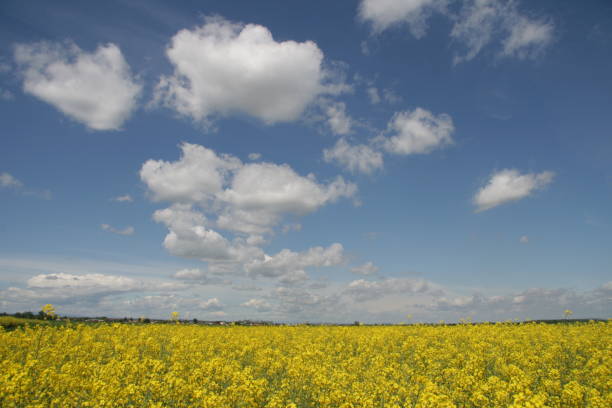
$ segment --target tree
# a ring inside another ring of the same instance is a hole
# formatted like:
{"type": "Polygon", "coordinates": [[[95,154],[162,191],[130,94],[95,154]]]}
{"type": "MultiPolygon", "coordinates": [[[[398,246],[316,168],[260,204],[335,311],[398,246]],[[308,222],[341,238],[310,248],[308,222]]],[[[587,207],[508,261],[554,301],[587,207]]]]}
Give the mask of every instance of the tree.
{"type": "Polygon", "coordinates": [[[51,304],[47,304],[42,307],[41,311],[46,319],[50,319],[53,320],[57,317],[55,309],[53,305],[51,304]]]}

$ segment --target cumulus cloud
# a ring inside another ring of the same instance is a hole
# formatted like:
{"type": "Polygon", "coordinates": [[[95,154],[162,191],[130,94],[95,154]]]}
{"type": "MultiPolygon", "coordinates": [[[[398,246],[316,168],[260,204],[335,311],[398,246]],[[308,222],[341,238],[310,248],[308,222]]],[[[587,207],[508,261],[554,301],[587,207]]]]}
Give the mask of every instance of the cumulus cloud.
{"type": "Polygon", "coordinates": [[[202,146],[184,143],[181,147],[183,154],[177,162],[149,160],[142,166],[140,173],[141,178],[147,185],[153,199],[184,203],[193,203],[199,205],[203,210],[216,216],[215,225],[222,229],[248,234],[257,235],[268,233],[280,222],[284,214],[304,215],[313,212],[322,206],[336,201],[341,198],[354,196],[357,190],[356,185],[345,182],[341,176],[327,184],[319,184],[314,175],[301,176],[288,166],[263,162],[243,164],[239,159],[228,155],[218,155],[213,151],[202,146]]]}
{"type": "Polygon", "coordinates": [[[402,24],[407,24],[412,34],[417,38],[424,36],[427,29],[427,19],[435,12],[444,10],[448,0],[362,0],[359,9],[359,15],[360,19],[371,23],[375,32],[380,32],[392,26],[402,24]]]}
{"type": "Polygon", "coordinates": [[[254,160],[252,161],[258,160],[260,159],[262,155],[259,153],[250,153],[248,156],[249,160],[254,160]]]}
{"type": "Polygon", "coordinates": [[[353,267],[350,270],[352,273],[360,275],[373,275],[379,272],[379,268],[371,262],[369,262],[365,263],[365,264],[353,267]]]}
{"type": "Polygon", "coordinates": [[[335,243],[326,248],[322,247],[314,247],[302,252],[296,252],[285,249],[272,256],[266,255],[261,259],[256,259],[244,265],[245,270],[249,276],[254,277],[262,276],[267,277],[279,277],[286,283],[293,283],[308,279],[304,269],[310,267],[327,267],[339,265],[344,261],[344,248],[340,243],[335,243]]]}
{"type": "Polygon", "coordinates": [[[99,46],[95,52],[87,53],[74,44],[61,44],[42,42],[33,44],[21,44],[16,46],[14,56],[23,77],[23,87],[24,91],[52,105],[66,115],[94,130],[118,130],[135,108],[142,87],[134,78],[118,46],[111,43],[99,46]]]}
{"type": "Polygon", "coordinates": [[[433,150],[452,143],[453,141],[451,136],[454,131],[454,125],[451,117],[446,114],[435,115],[429,111],[421,108],[417,108],[413,111],[397,112],[389,122],[388,129],[392,136],[388,137],[380,137],[375,140],[389,153],[405,155],[414,154],[422,154],[429,153],[433,150]]]}
{"type": "Polygon", "coordinates": [[[163,242],[164,247],[173,255],[183,257],[200,259],[206,261],[231,261],[236,262],[256,256],[261,256],[261,250],[245,243],[239,239],[231,241],[226,238],[216,231],[207,227],[207,220],[204,215],[187,204],[175,204],[168,208],[156,211],[153,217],[155,221],[165,224],[170,229],[163,242]]]}
{"type": "Polygon", "coordinates": [[[149,160],[144,163],[140,171],[140,177],[146,184],[154,200],[159,201],[192,202],[204,202],[213,198],[215,194],[221,192],[223,186],[227,181],[230,171],[242,167],[241,161],[233,156],[225,155],[218,155],[212,150],[199,145],[184,143],[180,146],[182,153],[180,160],[173,162],[168,162],[161,160],[149,160]]]}
{"type": "Polygon", "coordinates": [[[327,122],[330,128],[334,134],[345,135],[351,132],[351,127],[352,121],[350,117],[346,114],[346,104],[342,102],[330,103],[325,109],[325,112],[328,118],[327,122]]]}
{"type": "Polygon", "coordinates": [[[112,200],[118,202],[133,202],[133,199],[131,195],[127,194],[126,195],[118,196],[113,198],[112,200]]]}
{"type": "Polygon", "coordinates": [[[358,172],[366,174],[371,174],[383,168],[383,156],[381,152],[375,150],[369,146],[361,144],[355,145],[350,144],[342,137],[331,149],[325,149],[323,153],[324,160],[327,162],[336,162],[343,167],[353,173],[358,172]]]}
{"type": "Polygon", "coordinates": [[[554,173],[550,171],[546,171],[539,173],[531,173],[521,174],[517,169],[505,169],[493,173],[490,178],[487,184],[480,189],[473,198],[473,202],[477,207],[476,212],[488,210],[497,206],[522,199],[543,188],[551,182],[554,177],[554,173]]]}
{"type": "Polygon", "coordinates": [[[300,253],[285,249],[272,256],[268,255],[260,248],[281,224],[284,232],[301,229],[300,223],[281,223],[286,215],[301,216],[312,212],[343,197],[354,197],[357,187],[339,177],[327,183],[319,183],[313,174],[305,176],[297,174],[290,166],[264,162],[244,163],[231,155],[221,155],[202,146],[184,143],[181,147],[183,153],[179,160],[172,162],[150,160],[143,164],[140,175],[152,200],[170,201],[169,207],[155,211],[153,219],[169,228],[163,244],[171,255],[208,261],[208,270],[181,270],[173,276],[178,279],[210,283],[217,282],[207,275],[244,275],[254,278],[259,276],[273,278],[286,285],[296,285],[308,279],[305,269],[311,267],[324,267],[337,265],[343,261],[343,246],[335,243],[326,248],[316,246],[300,253]]]}
{"type": "Polygon", "coordinates": [[[105,231],[106,231],[120,235],[133,235],[135,231],[134,227],[130,226],[127,227],[122,229],[115,228],[111,226],[108,224],[101,224],[101,229],[105,231]]]}
{"type": "Polygon", "coordinates": [[[356,192],[357,188],[354,184],[345,182],[341,176],[328,184],[319,184],[314,175],[310,174],[305,177],[298,174],[287,165],[279,165],[271,163],[251,163],[243,166],[235,172],[230,186],[218,195],[218,199],[230,205],[217,222],[224,228],[248,233],[255,232],[266,232],[269,227],[278,223],[282,214],[287,213],[298,215],[304,215],[313,212],[325,204],[334,202],[343,197],[352,197],[356,192]]]}
{"type": "Polygon", "coordinates": [[[211,116],[238,113],[248,114],[267,123],[286,122],[298,119],[309,104],[320,95],[337,91],[339,87],[327,87],[328,76],[322,66],[324,55],[315,42],[276,41],[266,27],[255,24],[241,24],[228,21],[220,17],[208,17],[200,27],[180,30],[172,39],[166,51],[166,55],[174,67],[174,74],[161,78],[156,90],[156,99],[181,114],[199,122],[207,122],[211,116]]]}
{"type": "Polygon", "coordinates": [[[424,293],[433,294],[437,293],[441,290],[433,288],[432,284],[422,279],[391,278],[377,281],[369,281],[361,279],[350,282],[344,292],[359,302],[377,299],[393,294],[413,294],[417,293],[426,294],[424,293]]]}
{"type": "Polygon", "coordinates": [[[0,174],[0,187],[7,188],[18,188],[23,186],[23,183],[17,179],[9,173],[5,172],[1,173],[0,174]]]}

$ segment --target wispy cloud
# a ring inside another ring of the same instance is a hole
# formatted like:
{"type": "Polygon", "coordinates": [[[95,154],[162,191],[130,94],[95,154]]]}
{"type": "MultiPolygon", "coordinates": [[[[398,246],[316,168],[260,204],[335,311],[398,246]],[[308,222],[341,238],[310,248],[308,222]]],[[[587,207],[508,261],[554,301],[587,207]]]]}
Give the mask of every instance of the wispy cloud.
{"type": "Polygon", "coordinates": [[[121,235],[132,235],[136,232],[135,231],[134,227],[130,226],[128,226],[122,229],[115,228],[111,226],[108,224],[101,224],[101,228],[102,230],[121,235]]]}

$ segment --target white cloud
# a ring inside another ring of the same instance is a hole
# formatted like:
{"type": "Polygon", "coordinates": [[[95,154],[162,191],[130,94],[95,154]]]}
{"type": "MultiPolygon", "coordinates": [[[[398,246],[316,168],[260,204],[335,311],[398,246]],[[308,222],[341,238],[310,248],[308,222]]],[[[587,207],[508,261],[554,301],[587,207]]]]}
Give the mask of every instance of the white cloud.
{"type": "Polygon", "coordinates": [[[422,108],[417,108],[413,111],[399,112],[395,114],[389,123],[388,128],[392,134],[389,138],[380,137],[375,140],[381,144],[384,149],[390,153],[406,155],[413,154],[423,154],[428,153],[437,148],[453,143],[451,135],[454,131],[454,127],[452,119],[449,115],[445,114],[436,115],[422,108]]]}
{"type": "Polygon", "coordinates": [[[366,91],[371,104],[377,104],[381,102],[381,98],[377,88],[373,86],[369,86],[366,91]]]}
{"type": "Polygon", "coordinates": [[[219,156],[212,150],[199,145],[184,143],[180,146],[182,153],[181,159],[173,163],[160,160],[149,160],[144,163],[140,171],[140,177],[146,184],[152,194],[153,199],[180,202],[204,202],[214,197],[214,194],[219,193],[225,183],[230,171],[242,167],[240,159],[226,155],[219,156]]]}
{"type": "Polygon", "coordinates": [[[0,173],[0,189],[4,188],[7,189],[12,189],[22,195],[34,197],[49,200],[52,198],[52,193],[48,190],[41,190],[25,189],[23,183],[8,172],[0,173]]]}
{"type": "Polygon", "coordinates": [[[102,290],[120,291],[133,290],[142,286],[139,282],[131,278],[120,276],[97,274],[90,274],[76,275],[64,273],[55,273],[51,274],[40,274],[28,279],[27,284],[29,288],[43,288],[47,289],[68,288],[78,288],[102,290]]]}
{"type": "Polygon", "coordinates": [[[298,119],[309,104],[319,95],[334,92],[324,84],[327,74],[322,68],[323,54],[315,42],[275,41],[267,27],[255,24],[245,25],[231,22],[219,17],[206,18],[204,24],[191,30],[183,29],[174,36],[166,53],[174,68],[173,75],[161,78],[156,91],[156,96],[159,101],[183,115],[205,123],[214,115],[227,115],[233,113],[245,113],[269,123],[292,121],[298,119]]]}
{"type": "Polygon", "coordinates": [[[172,162],[149,160],[142,167],[140,174],[153,199],[171,201],[169,208],[157,210],[153,216],[154,220],[167,226],[168,231],[163,244],[167,251],[176,256],[198,259],[209,263],[207,272],[189,270],[178,273],[174,278],[203,280],[208,282],[207,273],[223,275],[243,272],[250,276],[266,276],[276,278],[282,283],[295,284],[308,279],[303,269],[312,266],[326,266],[335,265],[342,260],[342,245],[334,244],[328,248],[316,247],[301,253],[284,250],[273,256],[267,256],[261,248],[277,226],[283,225],[282,231],[298,230],[302,227],[299,223],[281,224],[285,215],[305,215],[341,198],[355,196],[357,187],[340,177],[327,183],[319,183],[313,175],[301,176],[288,166],[262,162],[244,164],[233,156],[218,154],[201,146],[184,143],[181,147],[183,154],[179,160],[172,162]],[[229,232],[234,238],[228,239],[221,230],[229,232]]]}
{"type": "Polygon", "coordinates": [[[492,296],[479,293],[468,296],[441,297],[436,300],[430,309],[435,312],[449,312],[460,316],[473,315],[482,320],[504,320],[509,318],[532,319],[558,319],[563,317],[563,311],[568,308],[574,311],[574,317],[587,318],[607,317],[612,301],[612,291],[609,282],[593,290],[578,292],[568,289],[531,288],[520,292],[492,296]]]}
{"type": "Polygon", "coordinates": [[[224,308],[223,304],[219,301],[219,299],[215,297],[216,298],[212,298],[205,301],[200,302],[199,307],[200,309],[208,311],[219,311],[223,309],[224,308]]]}
{"type": "Polygon", "coordinates": [[[510,32],[510,36],[504,41],[502,54],[505,56],[516,56],[522,59],[536,56],[552,41],[553,37],[554,26],[550,23],[539,21],[534,21],[522,16],[515,16],[510,32]]]}
{"type": "Polygon", "coordinates": [[[249,160],[254,160],[252,161],[258,160],[263,156],[259,153],[250,153],[248,156],[249,160]]]}
{"type": "Polygon", "coordinates": [[[241,304],[241,306],[254,309],[258,311],[267,311],[271,309],[272,305],[265,300],[263,299],[259,299],[253,298],[241,304]]]}
{"type": "Polygon", "coordinates": [[[490,0],[463,0],[457,13],[452,13],[448,6],[449,0],[362,0],[359,9],[359,16],[362,20],[371,22],[375,33],[379,33],[394,26],[406,24],[414,37],[420,38],[425,35],[427,28],[427,21],[435,12],[444,15],[451,19],[453,25],[450,35],[452,42],[465,50],[462,54],[454,56],[454,63],[472,60],[485,47],[493,43],[500,43],[502,49],[498,54],[504,57],[517,57],[521,59],[535,57],[553,41],[554,24],[544,19],[537,19],[528,17],[519,11],[516,1],[490,0]]]}
{"type": "Polygon", "coordinates": [[[112,200],[118,202],[133,202],[133,199],[131,195],[127,194],[126,195],[118,196],[113,198],[112,200]]]}
{"type": "Polygon", "coordinates": [[[17,179],[9,173],[5,172],[1,173],[0,174],[0,187],[9,188],[18,188],[23,186],[22,182],[17,179]]]}
{"type": "Polygon", "coordinates": [[[362,275],[372,275],[376,274],[379,270],[380,269],[371,262],[370,262],[365,263],[365,264],[354,267],[351,268],[350,271],[355,274],[362,275]]]}
{"type": "Polygon", "coordinates": [[[525,244],[529,243],[529,237],[526,235],[524,235],[520,237],[519,241],[521,244],[525,244]]]}
{"type": "Polygon", "coordinates": [[[217,195],[218,202],[223,203],[224,209],[220,214],[217,220],[217,224],[220,228],[250,234],[258,234],[269,233],[272,227],[276,226],[285,214],[304,215],[315,211],[327,203],[332,203],[343,197],[353,197],[358,189],[354,184],[345,182],[340,176],[328,184],[319,184],[312,173],[305,177],[299,175],[287,165],[278,165],[270,163],[253,163],[245,165],[236,171],[229,187],[217,195]]]}
{"type": "Polygon", "coordinates": [[[24,80],[23,87],[24,91],[52,105],[68,116],[94,130],[118,130],[135,108],[142,87],[135,80],[118,46],[111,43],[99,46],[95,52],[89,54],[73,44],[56,44],[43,42],[32,44],[21,44],[16,46],[14,57],[21,70],[24,80]]]}
{"type": "Polygon", "coordinates": [[[355,196],[357,188],[355,184],[345,182],[341,176],[327,184],[319,184],[314,175],[300,176],[288,166],[262,162],[244,164],[237,158],[227,155],[218,155],[213,151],[202,146],[184,143],[181,147],[183,154],[179,161],[171,162],[148,160],[142,167],[140,173],[141,178],[147,185],[153,199],[187,203],[196,203],[206,211],[215,213],[217,217],[214,224],[223,229],[258,235],[269,232],[278,224],[285,213],[300,215],[311,213],[327,203],[335,202],[338,198],[355,196]]]}
{"type": "Polygon", "coordinates": [[[350,282],[344,292],[349,295],[359,302],[377,299],[393,294],[437,293],[441,291],[432,287],[432,284],[422,279],[391,278],[378,281],[369,281],[361,279],[350,282]]]}
{"type": "Polygon", "coordinates": [[[395,93],[392,89],[385,88],[383,91],[383,97],[386,102],[390,104],[393,104],[401,102],[403,98],[395,93]]]}
{"type": "Polygon", "coordinates": [[[205,271],[201,270],[198,268],[191,269],[182,269],[174,273],[173,277],[177,279],[191,280],[195,280],[204,279],[208,277],[205,271]]]}
{"type": "Polygon", "coordinates": [[[517,169],[505,169],[493,173],[490,178],[487,184],[480,189],[473,198],[473,202],[477,207],[476,212],[484,211],[503,204],[522,199],[530,195],[537,190],[542,189],[552,181],[554,177],[554,173],[550,171],[545,171],[541,173],[531,173],[521,174],[517,169]]]}
{"type": "Polygon", "coordinates": [[[303,270],[293,270],[295,271],[288,272],[280,276],[278,280],[278,283],[284,286],[290,286],[300,284],[308,280],[309,278],[307,273],[303,270]]]}
{"type": "Polygon", "coordinates": [[[272,291],[269,297],[275,299],[279,302],[278,308],[281,314],[285,316],[290,316],[294,319],[298,319],[302,316],[316,316],[316,319],[320,321],[323,316],[333,316],[333,319],[338,319],[338,314],[342,305],[338,296],[334,295],[316,294],[302,288],[279,287],[272,291]]]}
{"type": "Polygon", "coordinates": [[[272,256],[266,255],[261,259],[255,259],[243,266],[248,275],[252,277],[262,276],[267,277],[284,277],[287,282],[293,282],[305,279],[304,269],[310,267],[327,267],[339,265],[344,261],[344,249],[342,245],[338,243],[334,243],[327,248],[321,247],[314,247],[302,252],[296,252],[285,249],[272,256]]]}
{"type": "Polygon", "coordinates": [[[473,59],[483,48],[494,41],[498,37],[502,39],[503,49],[499,55],[506,56],[516,56],[520,58],[525,58],[535,56],[551,42],[554,28],[552,23],[539,20],[534,20],[524,16],[518,10],[515,2],[503,2],[499,0],[473,0],[465,2],[460,14],[457,18],[451,32],[451,38],[465,47],[465,54],[455,56],[454,62],[457,63],[473,59]]]}
{"type": "Polygon", "coordinates": [[[331,103],[324,109],[328,117],[328,124],[330,128],[334,134],[344,135],[351,132],[351,127],[352,121],[350,117],[346,114],[346,107],[345,103],[341,102],[337,102],[335,103],[331,103]]]}
{"type": "Polygon", "coordinates": [[[188,281],[200,284],[207,285],[230,285],[233,283],[231,281],[222,279],[212,276],[205,270],[198,268],[187,268],[176,271],[172,276],[173,278],[187,282],[188,281]]]}
{"type": "Polygon", "coordinates": [[[133,235],[135,231],[134,227],[130,226],[127,227],[123,229],[118,229],[111,226],[107,224],[101,224],[101,229],[110,232],[121,235],[133,235]]]}
{"type": "Polygon", "coordinates": [[[173,255],[183,257],[200,259],[206,261],[231,261],[235,262],[261,255],[261,250],[244,243],[239,239],[230,241],[214,230],[207,227],[207,221],[205,216],[188,205],[184,204],[175,204],[168,208],[156,211],[153,217],[155,221],[163,223],[168,227],[169,231],[164,240],[163,246],[173,255]]]}
{"type": "Polygon", "coordinates": [[[172,290],[179,287],[164,285],[158,282],[146,282],[123,276],[101,274],[97,273],[79,274],[72,274],[59,272],[35,275],[27,280],[27,288],[12,287],[0,292],[0,297],[8,299],[16,304],[27,303],[56,302],[64,304],[78,302],[95,303],[106,296],[138,291],[168,288],[172,290]]]}
{"type": "Polygon", "coordinates": [[[444,11],[448,0],[362,0],[359,9],[359,16],[362,20],[371,22],[375,31],[380,32],[392,26],[400,24],[407,24],[412,34],[417,38],[423,37],[427,29],[427,20],[434,11],[444,11]]]}
{"type": "Polygon", "coordinates": [[[353,173],[358,172],[366,174],[370,174],[383,168],[383,154],[366,145],[361,144],[357,145],[350,145],[343,137],[330,149],[325,149],[323,153],[324,160],[327,162],[336,162],[348,170],[353,173]]]}

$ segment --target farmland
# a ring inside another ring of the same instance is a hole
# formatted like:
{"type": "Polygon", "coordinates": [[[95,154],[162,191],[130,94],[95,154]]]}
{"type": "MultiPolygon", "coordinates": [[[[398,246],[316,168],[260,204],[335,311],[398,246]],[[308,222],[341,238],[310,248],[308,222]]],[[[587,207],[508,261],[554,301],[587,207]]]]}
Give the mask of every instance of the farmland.
{"type": "Polygon", "coordinates": [[[604,322],[551,325],[535,323],[509,324],[412,325],[380,327],[362,326],[340,327],[211,327],[183,324],[69,324],[61,326],[40,325],[0,331],[0,407],[121,407],[125,406],[174,407],[467,407],[612,407],[612,324],[604,322]]]}

